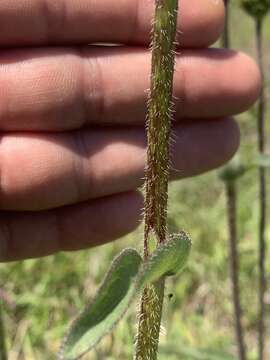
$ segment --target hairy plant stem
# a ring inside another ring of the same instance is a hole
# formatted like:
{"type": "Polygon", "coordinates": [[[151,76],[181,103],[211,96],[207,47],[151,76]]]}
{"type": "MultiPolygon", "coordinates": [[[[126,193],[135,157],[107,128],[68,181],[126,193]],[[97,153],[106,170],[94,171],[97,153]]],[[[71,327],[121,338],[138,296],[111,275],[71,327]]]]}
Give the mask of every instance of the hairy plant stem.
{"type": "MultiPolygon", "coordinates": [[[[266,255],[266,241],[265,237],[266,227],[266,178],[265,168],[261,167],[259,169],[259,243],[259,311],[258,334],[258,344],[259,360],[264,360],[265,329],[265,303],[266,281],[265,265],[266,255]]],[[[265,83],[265,78],[263,60],[262,37],[262,20],[258,19],[256,22],[256,44],[259,64],[262,80],[262,87],[258,107],[258,120],[257,124],[258,140],[258,150],[260,154],[265,154],[265,91],[264,87],[265,83]]]]}
{"type": "Polygon", "coordinates": [[[236,221],[237,217],[237,213],[236,208],[237,200],[236,181],[230,181],[226,183],[227,210],[228,216],[229,241],[230,255],[230,272],[232,291],[233,302],[234,310],[235,332],[237,343],[238,356],[239,360],[246,360],[246,350],[244,340],[242,324],[241,317],[242,319],[242,312],[240,298],[239,273],[239,257],[237,243],[237,226],[236,221]]]}
{"type": "Polygon", "coordinates": [[[3,313],[3,308],[1,300],[0,301],[0,360],[6,360],[8,359],[7,355],[6,344],[5,338],[6,339],[5,335],[4,322],[3,316],[2,311],[3,313]]]}
{"type": "MultiPolygon", "coordinates": [[[[145,174],[145,207],[144,222],[145,226],[144,233],[144,258],[146,261],[150,254],[149,243],[151,237],[155,237],[157,247],[166,241],[167,235],[167,213],[168,191],[169,167],[170,156],[169,151],[169,145],[171,125],[171,114],[175,49],[176,27],[177,20],[178,0],[156,0],[155,5],[155,16],[153,29],[152,54],[151,83],[147,119],[147,137],[148,141],[147,154],[147,164],[145,174]]],[[[153,360],[157,359],[158,346],[164,295],[164,279],[160,279],[156,283],[145,288],[142,295],[139,319],[135,358],[137,360],[153,360]]]]}

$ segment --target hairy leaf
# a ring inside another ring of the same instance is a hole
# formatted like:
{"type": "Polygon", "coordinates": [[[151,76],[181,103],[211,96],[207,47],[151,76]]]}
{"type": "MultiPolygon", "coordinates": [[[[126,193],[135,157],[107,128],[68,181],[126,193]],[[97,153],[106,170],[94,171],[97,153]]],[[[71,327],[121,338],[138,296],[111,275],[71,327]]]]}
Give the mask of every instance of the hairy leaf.
{"type": "Polygon", "coordinates": [[[183,231],[179,234],[175,234],[171,235],[169,241],[166,243],[161,245],[152,255],[148,261],[144,264],[140,281],[140,286],[142,287],[157,280],[163,276],[170,276],[175,275],[181,271],[184,267],[187,261],[189,254],[191,246],[191,241],[187,234],[183,231]]]}
{"type": "Polygon", "coordinates": [[[95,297],[73,323],[64,341],[59,355],[59,359],[71,360],[72,359],[77,359],[83,355],[97,344],[103,336],[107,334],[120,319],[127,309],[134,294],[134,289],[136,282],[134,281],[138,273],[142,259],[136,250],[130,249],[126,249],[113,261],[112,265],[95,297]]]}
{"type": "Polygon", "coordinates": [[[161,277],[174,275],[180,272],[184,267],[187,261],[191,246],[191,242],[188,236],[183,232],[178,235],[172,235],[166,243],[161,246],[155,251],[147,262],[143,263],[142,258],[136,250],[132,249],[126,249],[113,261],[112,265],[95,297],[73,323],[62,345],[58,358],[62,360],[72,360],[77,359],[93,348],[101,339],[105,335],[110,331],[123,316],[138,292],[146,285],[156,281],[161,277]]]}

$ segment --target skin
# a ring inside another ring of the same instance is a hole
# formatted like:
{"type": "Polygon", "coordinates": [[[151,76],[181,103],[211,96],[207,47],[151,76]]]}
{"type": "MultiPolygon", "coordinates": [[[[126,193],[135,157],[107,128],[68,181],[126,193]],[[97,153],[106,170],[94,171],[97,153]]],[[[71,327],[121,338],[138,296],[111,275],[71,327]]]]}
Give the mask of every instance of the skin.
{"type": "MultiPolygon", "coordinates": [[[[62,0],[57,2],[49,0],[1,0],[0,5],[0,47],[0,128],[1,132],[0,153],[0,261],[9,261],[44,256],[63,250],[77,250],[112,241],[133,230],[139,223],[143,204],[142,197],[137,190],[143,179],[146,145],[144,124],[151,58],[148,50],[150,25],[153,12],[153,0],[62,0]],[[118,43],[125,46],[86,46],[90,43],[118,43]]],[[[260,76],[256,63],[240,52],[208,48],[222,33],[224,18],[223,0],[181,0],[180,5],[181,22],[180,30],[181,57],[177,55],[175,76],[176,116],[174,133],[172,177],[179,178],[197,175],[222,165],[232,157],[239,145],[239,129],[232,116],[249,108],[257,98],[260,90],[260,76]]]]}

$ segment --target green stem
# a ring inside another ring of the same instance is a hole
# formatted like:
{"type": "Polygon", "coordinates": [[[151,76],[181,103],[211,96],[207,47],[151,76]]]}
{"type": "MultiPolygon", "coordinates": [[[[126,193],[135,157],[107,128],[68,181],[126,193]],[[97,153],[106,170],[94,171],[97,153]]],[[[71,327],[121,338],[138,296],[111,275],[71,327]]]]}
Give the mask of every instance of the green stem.
{"type": "Polygon", "coordinates": [[[237,344],[238,354],[238,360],[246,360],[246,349],[244,341],[243,329],[242,322],[242,311],[240,299],[239,271],[239,263],[237,227],[236,218],[237,220],[237,212],[236,208],[237,204],[237,198],[236,181],[231,181],[226,183],[226,192],[227,204],[228,222],[229,238],[230,258],[229,256],[230,264],[230,274],[232,291],[232,295],[234,310],[235,332],[237,344]]]}
{"type": "Polygon", "coordinates": [[[163,305],[164,293],[164,287],[165,283],[164,279],[162,279],[155,284],[147,286],[144,290],[141,301],[141,304],[139,320],[138,331],[136,339],[136,347],[135,360],[153,360],[157,359],[158,347],[163,305]]]}
{"type": "MultiPolygon", "coordinates": [[[[236,180],[234,180],[225,182],[226,191],[227,209],[228,229],[229,233],[230,267],[230,273],[233,305],[234,309],[234,327],[238,353],[238,360],[246,360],[246,348],[244,340],[242,321],[242,312],[240,296],[239,273],[239,258],[238,247],[237,224],[237,212],[236,208],[237,204],[237,197],[236,180]]],[[[228,49],[230,46],[229,26],[230,20],[230,0],[225,0],[226,13],[224,31],[222,41],[223,47],[228,49]]]]}
{"type": "Polygon", "coordinates": [[[230,38],[229,29],[230,11],[230,1],[228,0],[226,0],[224,1],[225,5],[225,19],[224,30],[222,38],[222,47],[225,48],[229,48],[230,46],[230,38]]]}
{"type": "Polygon", "coordinates": [[[2,302],[0,299],[0,360],[6,360],[8,359],[7,354],[5,338],[4,321],[2,311],[3,313],[3,309],[2,302]]]}
{"type": "MultiPolygon", "coordinates": [[[[147,161],[145,185],[145,213],[144,220],[145,224],[144,237],[144,259],[146,260],[150,255],[149,242],[150,236],[156,239],[157,246],[165,242],[167,237],[167,208],[168,196],[169,162],[170,158],[169,149],[169,144],[171,125],[171,114],[173,82],[175,51],[176,26],[177,20],[178,0],[156,0],[155,15],[152,45],[152,61],[150,94],[148,106],[147,125],[147,136],[148,140],[147,155],[147,161]]],[[[137,337],[135,360],[155,360],[157,356],[160,328],[164,295],[164,279],[160,279],[158,282],[145,288],[142,296],[137,337]]]]}
{"type": "Polygon", "coordinates": [[[148,107],[147,126],[148,130],[147,132],[148,140],[147,159],[146,178],[145,185],[146,189],[145,206],[145,255],[148,256],[148,237],[152,230],[158,238],[158,243],[164,242],[166,238],[167,226],[167,211],[168,189],[169,167],[169,141],[171,125],[171,115],[170,111],[172,99],[173,78],[174,68],[174,55],[176,31],[177,11],[178,4],[177,0],[156,0],[156,8],[152,49],[152,60],[151,83],[149,103],[148,107]]]}
{"type": "MultiPolygon", "coordinates": [[[[258,334],[258,344],[259,360],[264,359],[265,327],[265,303],[266,281],[265,261],[266,259],[266,242],[265,238],[266,224],[266,182],[265,169],[262,167],[259,168],[259,207],[260,211],[259,220],[259,288],[259,311],[258,334]]],[[[265,102],[264,77],[265,79],[263,61],[262,36],[262,20],[258,19],[256,22],[256,40],[258,59],[263,83],[258,108],[258,150],[260,154],[265,154],[265,102]]]]}

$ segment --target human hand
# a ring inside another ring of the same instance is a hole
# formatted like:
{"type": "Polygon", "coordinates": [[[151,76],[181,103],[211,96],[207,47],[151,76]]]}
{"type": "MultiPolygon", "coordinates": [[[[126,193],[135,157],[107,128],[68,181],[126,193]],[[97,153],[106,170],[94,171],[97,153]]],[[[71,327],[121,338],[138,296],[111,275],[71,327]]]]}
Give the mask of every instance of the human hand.
{"type": "MultiPolygon", "coordinates": [[[[146,141],[144,126],[151,57],[148,48],[153,1],[137,0],[63,0],[59,1],[39,0],[2,0],[0,4],[0,45],[2,49],[0,56],[0,127],[1,133],[0,160],[0,205],[1,209],[0,236],[0,260],[7,261],[47,255],[62,250],[75,250],[100,244],[114,240],[135,228],[141,213],[142,197],[136,190],[142,183],[144,170],[146,141]],[[86,46],[90,43],[118,43],[126,46],[86,46]]],[[[175,78],[176,116],[174,131],[177,140],[173,148],[173,177],[188,177],[216,168],[229,160],[238,147],[239,133],[237,125],[231,116],[247,109],[256,99],[260,90],[260,77],[256,64],[245,55],[227,50],[207,49],[220,35],[223,27],[224,11],[222,0],[182,0],[180,4],[181,56],[177,56],[175,78]]]]}

